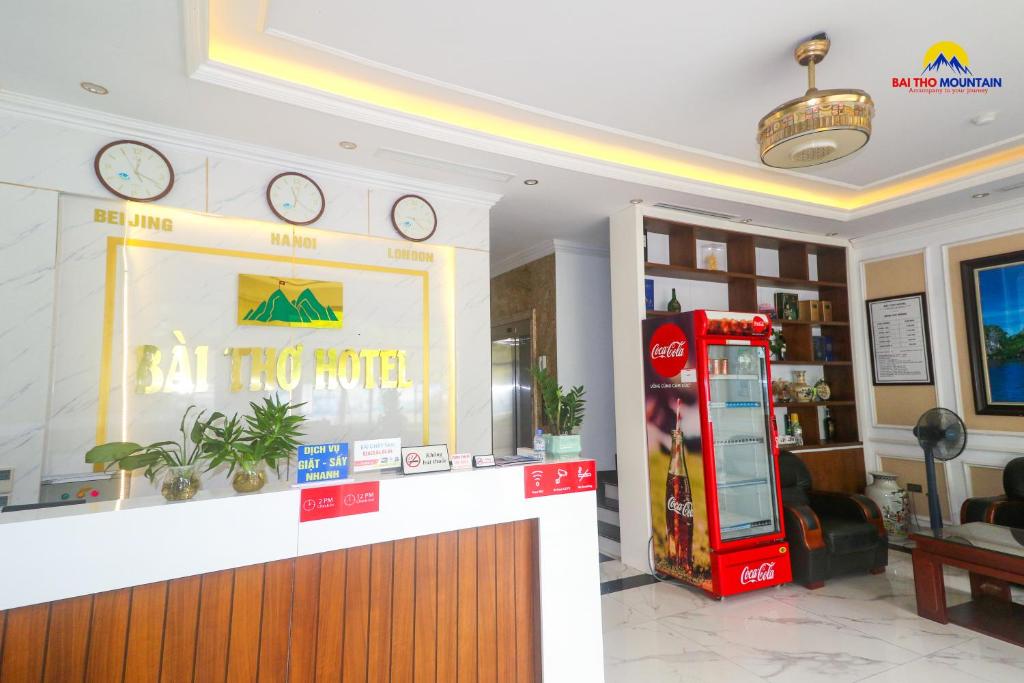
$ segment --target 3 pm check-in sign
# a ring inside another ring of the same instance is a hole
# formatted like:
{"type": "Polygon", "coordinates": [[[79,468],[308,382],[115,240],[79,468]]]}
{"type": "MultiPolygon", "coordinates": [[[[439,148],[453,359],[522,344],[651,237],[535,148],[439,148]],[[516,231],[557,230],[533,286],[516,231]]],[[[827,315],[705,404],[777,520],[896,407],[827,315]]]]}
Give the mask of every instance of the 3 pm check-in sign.
{"type": "Polygon", "coordinates": [[[594,460],[559,462],[524,466],[524,481],[525,497],[529,498],[596,490],[596,463],[594,460]]]}
{"type": "Polygon", "coordinates": [[[302,489],[300,504],[300,522],[308,522],[350,515],[361,514],[379,511],[380,494],[378,481],[370,481],[302,489]]]}

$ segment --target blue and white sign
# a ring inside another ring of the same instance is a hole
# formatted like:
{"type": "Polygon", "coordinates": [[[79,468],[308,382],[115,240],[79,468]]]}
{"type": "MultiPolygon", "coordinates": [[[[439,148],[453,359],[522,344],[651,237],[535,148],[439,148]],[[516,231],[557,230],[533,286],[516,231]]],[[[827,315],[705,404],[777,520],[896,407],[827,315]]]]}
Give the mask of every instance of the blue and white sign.
{"type": "Polygon", "coordinates": [[[297,484],[325,482],[344,479],[348,477],[349,456],[347,443],[327,443],[323,444],[303,445],[298,446],[297,484]]]}

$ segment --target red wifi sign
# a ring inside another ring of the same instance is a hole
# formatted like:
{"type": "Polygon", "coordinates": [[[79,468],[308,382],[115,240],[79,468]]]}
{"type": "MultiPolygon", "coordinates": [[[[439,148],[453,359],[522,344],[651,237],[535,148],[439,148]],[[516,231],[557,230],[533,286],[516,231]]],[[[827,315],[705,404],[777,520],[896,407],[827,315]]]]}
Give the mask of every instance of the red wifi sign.
{"type": "Polygon", "coordinates": [[[529,498],[596,490],[596,462],[592,460],[577,460],[524,466],[524,485],[525,497],[529,498]]]}

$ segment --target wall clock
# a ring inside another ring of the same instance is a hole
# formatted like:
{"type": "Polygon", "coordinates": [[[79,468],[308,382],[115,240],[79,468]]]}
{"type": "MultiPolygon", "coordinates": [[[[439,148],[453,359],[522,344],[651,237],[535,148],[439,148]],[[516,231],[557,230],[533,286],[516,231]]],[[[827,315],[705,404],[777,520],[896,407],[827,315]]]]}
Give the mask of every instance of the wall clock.
{"type": "Polygon", "coordinates": [[[145,202],[158,200],[166,195],[172,188],[174,181],[174,170],[167,158],[155,148],[145,143],[131,140],[119,140],[107,144],[98,151],[94,161],[94,170],[102,185],[112,194],[123,199],[145,202]]]}
{"type": "Polygon", "coordinates": [[[266,195],[269,206],[275,215],[283,221],[296,225],[308,225],[317,221],[322,215],[325,209],[325,197],[317,183],[307,176],[294,172],[285,172],[274,177],[268,185],[266,195]]]}
{"type": "Polygon", "coordinates": [[[413,241],[425,241],[433,235],[437,226],[437,218],[436,213],[430,203],[419,195],[404,195],[394,202],[391,212],[391,218],[394,228],[403,238],[413,241]]]}

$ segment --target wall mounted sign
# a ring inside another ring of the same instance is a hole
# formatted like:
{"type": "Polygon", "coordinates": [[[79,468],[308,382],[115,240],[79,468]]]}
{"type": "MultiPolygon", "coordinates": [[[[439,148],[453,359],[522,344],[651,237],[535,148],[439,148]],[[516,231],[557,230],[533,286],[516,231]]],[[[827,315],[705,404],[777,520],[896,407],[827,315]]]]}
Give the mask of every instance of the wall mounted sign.
{"type": "Polygon", "coordinates": [[[309,225],[315,222],[322,216],[326,205],[324,195],[317,183],[307,176],[294,172],[287,172],[275,176],[268,185],[266,192],[266,199],[273,213],[282,220],[294,225],[309,225]]]}
{"type": "Polygon", "coordinates": [[[300,445],[297,450],[297,484],[338,480],[347,478],[349,466],[349,452],[347,443],[322,443],[324,444],[300,445]]]}
{"type": "Polygon", "coordinates": [[[437,216],[431,204],[423,198],[417,195],[404,195],[394,202],[391,212],[391,219],[393,227],[404,238],[411,241],[425,241],[433,235],[437,226],[437,216]]]}
{"type": "Polygon", "coordinates": [[[979,258],[961,262],[961,274],[975,410],[977,414],[998,415],[1024,415],[1024,384],[1020,379],[1024,374],[1024,317],[1020,314],[1024,307],[1024,250],[979,258]]]}
{"type": "Polygon", "coordinates": [[[451,467],[447,444],[439,444],[402,448],[401,453],[403,474],[409,474],[442,471],[449,471],[451,467]]]}
{"type": "Polygon", "coordinates": [[[353,467],[356,472],[400,467],[402,458],[401,438],[385,438],[380,439],[357,441],[353,442],[353,467]]]}
{"type": "Polygon", "coordinates": [[[472,461],[472,455],[469,453],[459,453],[451,455],[451,470],[459,470],[472,469],[473,466],[472,461]]]}
{"type": "Polygon", "coordinates": [[[473,457],[473,465],[475,468],[494,467],[496,463],[493,455],[478,455],[473,457]]]}
{"type": "Polygon", "coordinates": [[[527,466],[523,468],[525,497],[530,498],[596,490],[596,462],[591,460],[558,462],[527,466]]]}
{"type": "Polygon", "coordinates": [[[259,275],[238,274],[238,301],[237,312],[239,325],[262,325],[330,329],[342,329],[343,289],[342,283],[259,275]]]}
{"type": "Polygon", "coordinates": [[[379,511],[379,480],[302,489],[300,503],[300,522],[306,522],[379,511]]]}
{"type": "Polygon", "coordinates": [[[130,140],[120,140],[108,144],[99,150],[94,160],[94,171],[101,184],[112,194],[123,199],[144,202],[157,200],[168,194],[174,184],[174,174],[172,166],[166,157],[154,147],[142,142],[130,140]]]}
{"type": "Polygon", "coordinates": [[[870,300],[866,302],[873,380],[873,385],[930,385],[934,383],[933,378],[925,293],[918,293],[870,300]]]}

